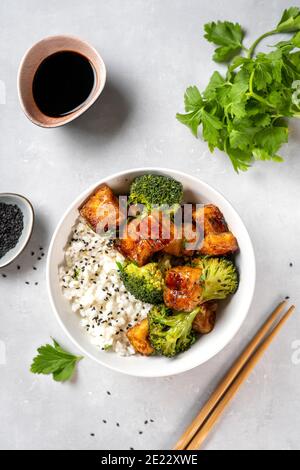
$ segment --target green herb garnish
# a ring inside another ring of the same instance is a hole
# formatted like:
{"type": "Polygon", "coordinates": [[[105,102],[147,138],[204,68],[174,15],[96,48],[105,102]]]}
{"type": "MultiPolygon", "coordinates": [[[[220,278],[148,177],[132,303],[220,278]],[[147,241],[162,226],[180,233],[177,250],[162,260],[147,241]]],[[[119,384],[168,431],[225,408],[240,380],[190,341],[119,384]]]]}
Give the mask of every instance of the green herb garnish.
{"type": "Polygon", "coordinates": [[[74,272],[73,276],[72,276],[74,280],[78,280],[80,272],[81,272],[81,269],[77,268],[74,268],[74,272]]]}
{"type": "Polygon", "coordinates": [[[52,374],[55,381],[62,382],[66,381],[71,379],[74,373],[75,368],[77,364],[83,357],[73,355],[62,349],[60,345],[53,339],[54,346],[47,344],[41,347],[37,350],[39,354],[34,358],[30,369],[32,373],[39,374],[43,374],[47,375],[52,374]]]}
{"type": "Polygon", "coordinates": [[[300,9],[295,6],[284,11],[282,18],[275,29],[260,36],[248,50],[243,43],[244,34],[241,26],[227,21],[205,24],[205,38],[217,46],[213,58],[217,62],[229,62],[225,78],[218,71],[214,72],[205,91],[201,93],[195,85],[187,88],[184,98],[186,114],[177,114],[177,120],[188,126],[197,138],[198,128],[202,125],[202,135],[212,153],[217,148],[227,153],[236,171],[246,171],[254,160],[269,160],[281,163],[282,157],[277,154],[282,145],[288,141],[288,130],[286,118],[293,117],[300,117],[300,81],[300,45],[300,9]],[[265,38],[280,33],[295,33],[289,40],[274,44],[272,52],[255,54],[257,45],[265,38]]]}

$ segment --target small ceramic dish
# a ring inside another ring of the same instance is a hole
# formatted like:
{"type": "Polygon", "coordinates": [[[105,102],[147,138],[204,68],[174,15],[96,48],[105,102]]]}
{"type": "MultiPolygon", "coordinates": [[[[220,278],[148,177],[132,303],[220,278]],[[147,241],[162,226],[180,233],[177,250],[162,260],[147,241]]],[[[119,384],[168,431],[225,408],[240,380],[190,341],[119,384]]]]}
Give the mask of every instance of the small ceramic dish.
{"type": "Polygon", "coordinates": [[[105,85],[106,79],[106,67],[100,55],[91,45],[77,37],[66,35],[60,35],[58,36],[50,36],[43,39],[32,46],[25,54],[20,65],[18,75],[18,93],[21,106],[26,116],[35,124],[42,127],[47,128],[59,127],[75,119],[85,112],[97,99],[100,95],[105,85]],[[34,100],[32,86],[35,74],[40,64],[48,57],[53,54],[62,51],[72,51],[80,54],[87,58],[93,67],[95,75],[95,83],[92,91],[86,101],[72,112],[62,116],[56,117],[47,116],[40,110],[34,100]]]}
{"type": "Polygon", "coordinates": [[[0,203],[15,205],[19,207],[23,214],[23,230],[21,235],[15,247],[8,251],[0,260],[0,269],[8,265],[14,261],[21,253],[25,248],[29,241],[32,233],[34,222],[34,211],[32,206],[29,200],[23,196],[18,194],[10,193],[0,193],[0,203]]]}

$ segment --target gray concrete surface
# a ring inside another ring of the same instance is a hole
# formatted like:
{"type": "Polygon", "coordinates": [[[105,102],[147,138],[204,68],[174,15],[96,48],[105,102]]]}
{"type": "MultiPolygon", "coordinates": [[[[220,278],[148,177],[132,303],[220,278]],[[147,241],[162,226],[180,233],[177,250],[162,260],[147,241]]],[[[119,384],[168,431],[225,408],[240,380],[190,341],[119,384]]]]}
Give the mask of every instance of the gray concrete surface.
{"type": "MultiPolygon", "coordinates": [[[[285,164],[259,163],[246,174],[236,175],[222,153],[209,154],[205,143],[196,140],[173,116],[182,109],[182,97],[186,86],[194,83],[203,88],[216,65],[211,61],[212,47],[202,37],[202,25],[209,20],[226,19],[240,22],[249,32],[249,42],[260,33],[271,29],[288,3],[284,0],[211,1],[195,0],[53,0],[49,2],[38,0],[2,0],[0,6],[0,69],[1,91],[0,118],[0,191],[20,192],[31,199],[36,209],[36,226],[30,246],[18,262],[0,273],[0,448],[19,449],[130,449],[153,449],[170,448],[268,312],[285,295],[300,305],[299,201],[300,197],[299,123],[291,122],[291,142],[284,148],[285,164]],[[63,385],[55,383],[49,378],[29,374],[29,366],[37,347],[54,336],[66,347],[76,352],[57,324],[48,301],[45,280],[45,260],[51,235],[63,211],[79,193],[95,181],[116,171],[144,165],[167,166],[196,175],[223,193],[242,215],[252,237],[256,252],[258,272],[255,297],[247,319],[239,333],[227,348],[205,365],[177,377],[150,380],[127,377],[108,370],[87,359],[81,362],[75,382],[63,385]],[[24,117],[18,102],[16,83],[18,65],[26,49],[42,37],[57,33],[71,33],[87,39],[100,51],[107,65],[108,80],[105,92],[97,104],[79,120],[61,129],[45,130],[34,126],[24,117]],[[40,246],[46,255],[37,261],[40,246]]],[[[205,445],[205,449],[299,449],[300,421],[300,329],[299,316],[295,315],[242,389],[205,445]]]]}

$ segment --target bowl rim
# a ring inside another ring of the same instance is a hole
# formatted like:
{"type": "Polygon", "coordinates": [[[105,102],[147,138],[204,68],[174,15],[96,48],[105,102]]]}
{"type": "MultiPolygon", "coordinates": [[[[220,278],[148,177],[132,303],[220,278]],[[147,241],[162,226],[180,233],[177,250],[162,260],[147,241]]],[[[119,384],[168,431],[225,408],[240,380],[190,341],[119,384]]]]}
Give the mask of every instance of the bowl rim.
{"type": "MultiPolygon", "coordinates": [[[[0,193],[0,198],[4,196],[9,196],[15,197],[21,199],[25,201],[29,209],[29,212],[31,216],[30,219],[30,227],[29,232],[27,237],[16,253],[11,260],[5,263],[6,264],[1,264],[1,259],[0,262],[0,269],[2,269],[8,266],[14,262],[25,249],[27,246],[30,240],[33,230],[35,218],[35,214],[34,209],[32,204],[28,198],[18,193],[4,192],[6,193],[0,193]]],[[[18,247],[18,241],[17,243],[16,247],[17,245],[18,247]]]]}
{"type": "Polygon", "coordinates": [[[59,221],[52,236],[47,256],[46,275],[46,279],[47,289],[51,307],[59,324],[71,342],[86,356],[103,366],[126,375],[144,378],[155,378],[173,376],[189,371],[207,362],[218,354],[227,347],[237,334],[244,322],[251,306],[254,294],[256,282],[256,262],[254,248],[248,231],[242,219],[239,214],[229,201],[217,190],[207,183],[194,176],[181,171],[163,167],[138,167],[125,170],[108,175],[91,185],[78,196],[68,207],[64,212],[59,221]],[[249,256],[252,260],[252,285],[249,286],[248,294],[248,300],[244,314],[240,316],[240,319],[233,330],[232,334],[225,344],[215,350],[197,364],[193,364],[190,366],[178,368],[178,370],[167,373],[158,371],[154,374],[148,374],[143,371],[127,371],[118,366],[108,364],[85,349],[72,335],[64,324],[58,312],[53,298],[50,277],[51,268],[50,263],[52,256],[53,247],[58,233],[65,219],[71,210],[85,197],[100,185],[105,183],[109,180],[128,176],[132,173],[143,172],[148,173],[152,172],[170,174],[191,179],[196,183],[201,182],[201,185],[220,196],[230,207],[235,214],[245,231],[250,251],[249,256]]]}
{"type": "Polygon", "coordinates": [[[97,49],[86,40],[81,38],[78,36],[70,34],[55,34],[53,35],[49,35],[40,39],[27,48],[21,59],[18,69],[17,76],[17,90],[19,102],[22,110],[26,117],[34,124],[42,128],[54,128],[61,127],[71,122],[79,117],[87,111],[98,99],[102,93],[106,84],[107,76],[107,69],[104,61],[97,49]],[[64,38],[72,40],[78,43],[82,43],[93,52],[98,58],[102,68],[103,75],[101,75],[101,83],[97,92],[93,97],[75,111],[69,114],[69,117],[64,116],[63,122],[58,119],[54,124],[45,124],[33,118],[26,108],[21,91],[22,74],[28,58],[33,50],[44,43],[57,40],[59,38],[64,38]]]}

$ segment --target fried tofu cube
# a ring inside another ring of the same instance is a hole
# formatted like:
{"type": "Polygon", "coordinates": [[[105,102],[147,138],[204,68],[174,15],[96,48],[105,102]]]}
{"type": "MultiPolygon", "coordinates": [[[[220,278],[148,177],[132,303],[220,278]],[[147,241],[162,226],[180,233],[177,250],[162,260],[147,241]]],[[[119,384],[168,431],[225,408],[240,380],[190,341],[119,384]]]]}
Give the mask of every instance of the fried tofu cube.
{"type": "Polygon", "coordinates": [[[231,254],[237,251],[239,249],[237,240],[234,235],[230,232],[225,232],[217,234],[212,233],[208,234],[204,239],[201,249],[200,248],[199,253],[203,255],[216,256],[223,256],[231,254]]]}
{"type": "Polygon", "coordinates": [[[193,220],[195,223],[197,222],[199,226],[204,227],[204,234],[205,236],[211,233],[222,233],[228,231],[228,227],[224,217],[222,213],[216,205],[209,204],[202,207],[197,208],[195,207],[192,214],[193,220]]]}
{"type": "Polygon", "coordinates": [[[142,266],[146,264],[152,256],[153,252],[151,247],[147,240],[133,240],[132,238],[128,237],[129,238],[119,239],[115,241],[115,246],[120,252],[124,257],[134,262],[139,266],[142,266]]]}
{"type": "Polygon", "coordinates": [[[221,211],[215,206],[211,204],[198,208],[194,207],[193,214],[194,225],[185,223],[182,237],[177,237],[173,240],[164,248],[164,252],[178,257],[183,256],[193,256],[194,252],[198,252],[204,255],[217,256],[223,256],[231,254],[238,250],[238,242],[232,233],[228,229],[227,224],[221,211]]]}
{"type": "Polygon", "coordinates": [[[138,266],[142,266],[147,263],[153,254],[164,249],[164,247],[170,243],[170,236],[172,236],[169,231],[163,232],[162,221],[152,215],[141,219],[135,219],[130,222],[127,227],[125,233],[122,233],[120,239],[116,241],[115,245],[122,255],[138,264],[138,266]]]}
{"type": "Polygon", "coordinates": [[[177,257],[186,256],[193,256],[195,250],[201,247],[201,243],[203,239],[203,235],[200,230],[197,234],[196,227],[191,223],[187,223],[187,221],[181,229],[176,228],[174,231],[174,239],[164,248],[164,252],[177,257]]]}
{"type": "Polygon", "coordinates": [[[166,286],[171,289],[181,290],[188,290],[192,288],[196,285],[200,285],[200,278],[202,273],[201,269],[197,267],[183,266],[179,266],[173,268],[168,271],[166,275],[165,282],[166,286]]]}
{"type": "Polygon", "coordinates": [[[213,329],[215,325],[216,317],[216,313],[218,305],[217,302],[212,301],[210,302],[202,303],[200,312],[196,316],[193,322],[192,326],[195,331],[200,334],[206,334],[210,333],[213,329]]]}
{"type": "Polygon", "coordinates": [[[108,230],[113,229],[117,229],[119,225],[123,222],[124,218],[123,214],[120,212],[118,199],[108,185],[104,184],[99,187],[84,203],[79,209],[81,216],[86,220],[88,224],[95,232],[100,233],[106,232],[108,230]]]}
{"type": "Polygon", "coordinates": [[[131,328],[127,332],[127,336],[131,344],[134,348],[136,352],[146,356],[153,354],[154,350],[150,343],[149,338],[149,323],[147,318],[131,328]]]}
{"type": "Polygon", "coordinates": [[[175,289],[165,288],[164,291],[164,302],[166,306],[174,310],[178,311],[187,312],[191,312],[194,308],[198,306],[201,301],[202,290],[201,286],[194,286],[193,289],[180,291],[175,289]]]}
{"type": "Polygon", "coordinates": [[[201,302],[202,288],[200,281],[202,270],[198,268],[186,266],[180,266],[170,269],[167,273],[165,280],[166,286],[164,290],[164,302],[168,307],[178,311],[190,312],[201,302]]]}
{"type": "Polygon", "coordinates": [[[164,248],[164,250],[163,251],[168,254],[178,257],[182,256],[183,252],[183,247],[184,241],[181,239],[176,239],[172,241],[164,248]]]}

